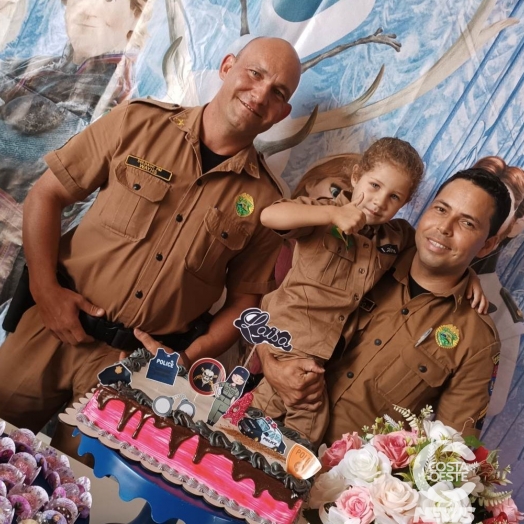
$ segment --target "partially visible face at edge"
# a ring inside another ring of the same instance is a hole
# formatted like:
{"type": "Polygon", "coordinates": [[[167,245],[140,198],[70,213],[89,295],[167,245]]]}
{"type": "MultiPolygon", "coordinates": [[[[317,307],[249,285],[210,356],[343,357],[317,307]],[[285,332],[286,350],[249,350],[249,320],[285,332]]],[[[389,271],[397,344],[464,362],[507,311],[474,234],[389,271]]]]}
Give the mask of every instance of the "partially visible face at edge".
{"type": "Polygon", "coordinates": [[[351,191],[352,187],[349,175],[339,177],[333,176],[329,176],[322,179],[316,180],[306,183],[306,190],[308,197],[316,199],[321,198],[332,198],[337,196],[343,190],[351,191]]]}
{"type": "Polygon", "coordinates": [[[221,113],[231,128],[252,138],[265,131],[288,116],[291,110],[289,99],[297,87],[300,77],[300,64],[297,54],[290,44],[278,38],[260,38],[249,43],[237,56],[229,55],[223,59],[219,72],[223,84],[216,97],[221,113]]]}
{"type": "Polygon", "coordinates": [[[130,0],[67,0],[65,14],[66,30],[73,49],[73,59],[75,63],[80,63],[88,58],[110,53],[120,53],[125,50],[130,36],[135,27],[139,17],[132,10],[130,0]]]}
{"type": "Polygon", "coordinates": [[[492,197],[484,190],[467,180],[457,179],[444,187],[422,216],[416,231],[416,239],[417,253],[415,257],[418,263],[432,274],[450,276],[460,278],[475,257],[482,257],[487,255],[496,244],[496,235],[488,239],[491,218],[495,210],[495,204],[492,197]]]}
{"type": "Polygon", "coordinates": [[[378,163],[370,170],[362,173],[358,179],[358,171],[354,170],[352,177],[353,192],[352,201],[358,203],[357,207],[365,213],[367,224],[372,225],[384,224],[392,219],[409,198],[411,190],[412,182],[406,173],[394,164],[388,163],[378,163]]]}

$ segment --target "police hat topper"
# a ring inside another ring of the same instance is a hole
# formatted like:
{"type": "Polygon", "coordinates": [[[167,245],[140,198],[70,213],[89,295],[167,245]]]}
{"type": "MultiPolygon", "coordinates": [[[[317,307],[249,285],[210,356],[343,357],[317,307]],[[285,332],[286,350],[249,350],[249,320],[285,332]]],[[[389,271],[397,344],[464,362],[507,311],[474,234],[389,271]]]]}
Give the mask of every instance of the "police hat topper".
{"type": "Polygon", "coordinates": [[[120,362],[107,367],[101,371],[98,375],[98,379],[100,383],[105,386],[122,382],[127,384],[131,384],[131,378],[132,374],[126,366],[120,362]]]}
{"type": "Polygon", "coordinates": [[[168,354],[163,348],[159,348],[154,358],[149,362],[147,371],[146,378],[152,380],[169,385],[173,385],[178,374],[178,367],[177,363],[179,358],[179,354],[175,352],[168,354]]]}
{"type": "Polygon", "coordinates": [[[196,361],[191,367],[189,371],[189,381],[191,386],[198,394],[210,396],[214,394],[214,384],[225,381],[226,374],[224,366],[217,360],[210,358],[203,358],[196,361]]]}
{"type": "Polygon", "coordinates": [[[270,314],[257,308],[248,308],[241,313],[240,317],[234,320],[234,326],[239,329],[244,339],[251,344],[256,344],[267,343],[278,349],[288,352],[292,350],[291,340],[292,336],[288,331],[280,330],[275,327],[267,326],[270,319],[270,314]]]}

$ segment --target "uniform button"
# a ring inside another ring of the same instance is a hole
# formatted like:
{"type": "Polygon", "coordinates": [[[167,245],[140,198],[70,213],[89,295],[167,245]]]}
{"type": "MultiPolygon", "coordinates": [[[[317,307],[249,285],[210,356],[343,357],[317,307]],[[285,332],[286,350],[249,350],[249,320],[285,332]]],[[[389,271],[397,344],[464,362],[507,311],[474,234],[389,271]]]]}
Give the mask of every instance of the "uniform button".
{"type": "Polygon", "coordinates": [[[202,186],[203,183],[201,179],[198,179],[196,183],[197,186],[202,186]]]}
{"type": "Polygon", "coordinates": [[[345,317],[342,315],[341,314],[338,318],[338,320],[342,322],[343,321],[345,320],[345,317]]]}
{"type": "Polygon", "coordinates": [[[418,368],[421,373],[425,373],[427,371],[427,367],[423,365],[419,365],[418,368]]]}
{"type": "Polygon", "coordinates": [[[366,272],[365,268],[359,268],[359,272],[360,274],[364,274],[366,272]]]}
{"type": "Polygon", "coordinates": [[[354,373],[350,371],[348,373],[347,371],[346,377],[350,379],[354,377],[354,373]]]}
{"type": "Polygon", "coordinates": [[[381,345],[382,342],[381,339],[375,339],[374,344],[378,346],[381,345]]]}
{"type": "Polygon", "coordinates": [[[354,297],[353,297],[355,301],[357,301],[361,298],[360,297],[358,294],[354,294],[354,297]]]}
{"type": "Polygon", "coordinates": [[[141,185],[137,183],[136,182],[133,186],[132,185],[133,189],[138,191],[139,190],[141,189],[141,185]]]}
{"type": "Polygon", "coordinates": [[[183,220],[183,216],[180,214],[178,214],[175,219],[178,222],[182,222],[183,220]]]}
{"type": "Polygon", "coordinates": [[[139,299],[143,297],[143,295],[142,291],[138,290],[135,294],[135,297],[139,299]]]}
{"type": "Polygon", "coordinates": [[[224,231],[221,233],[221,237],[224,239],[227,239],[228,237],[228,233],[224,231]]]}
{"type": "Polygon", "coordinates": [[[158,261],[162,261],[163,259],[163,255],[161,253],[157,253],[156,256],[156,260],[158,261]]]}
{"type": "Polygon", "coordinates": [[[404,307],[401,311],[402,315],[406,315],[409,314],[409,309],[405,308],[404,307]]]}
{"type": "Polygon", "coordinates": [[[364,243],[363,246],[364,248],[368,248],[369,247],[369,243],[364,243]]]}

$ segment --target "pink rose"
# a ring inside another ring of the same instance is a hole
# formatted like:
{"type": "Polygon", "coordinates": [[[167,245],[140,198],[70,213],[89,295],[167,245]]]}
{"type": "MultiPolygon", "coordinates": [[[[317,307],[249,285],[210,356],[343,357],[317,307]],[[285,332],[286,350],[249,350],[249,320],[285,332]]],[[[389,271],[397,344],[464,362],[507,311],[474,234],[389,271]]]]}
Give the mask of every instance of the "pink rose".
{"type": "Polygon", "coordinates": [[[411,457],[407,452],[407,448],[412,445],[416,438],[412,433],[403,430],[385,434],[379,434],[374,436],[371,443],[377,450],[383,452],[391,462],[392,469],[397,469],[405,467],[409,464],[411,457]]]}
{"type": "Polygon", "coordinates": [[[509,524],[516,524],[520,521],[524,520],[524,514],[519,511],[515,503],[511,497],[510,499],[489,508],[492,512],[494,517],[498,517],[500,513],[505,513],[507,517],[509,524]]]}
{"type": "Polygon", "coordinates": [[[369,524],[374,520],[375,516],[373,510],[373,506],[368,489],[364,487],[360,487],[356,486],[344,491],[335,502],[337,507],[347,518],[357,520],[359,524],[369,524]]]}
{"type": "Polygon", "coordinates": [[[320,461],[325,468],[329,469],[337,465],[345,455],[348,450],[353,449],[360,449],[362,446],[362,442],[356,431],[351,434],[347,433],[342,435],[341,439],[334,442],[320,457],[320,461]]]}

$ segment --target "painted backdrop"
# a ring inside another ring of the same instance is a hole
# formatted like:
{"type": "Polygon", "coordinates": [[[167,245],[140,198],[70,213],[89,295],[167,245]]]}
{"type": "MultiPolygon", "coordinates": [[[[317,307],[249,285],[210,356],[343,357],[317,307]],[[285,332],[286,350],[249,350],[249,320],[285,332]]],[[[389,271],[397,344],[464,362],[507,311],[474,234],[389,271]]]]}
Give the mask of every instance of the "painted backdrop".
{"type": "MultiPolygon", "coordinates": [[[[215,0],[0,0],[0,303],[10,298],[23,263],[21,248],[21,208],[28,190],[45,168],[41,156],[59,146],[109,108],[127,98],[147,95],[187,105],[207,102],[219,86],[217,71],[221,57],[253,36],[270,35],[285,37],[295,45],[303,63],[303,74],[290,117],[263,136],[257,146],[265,152],[272,166],[292,188],[309,166],[328,155],[362,151],[377,137],[393,135],[411,142],[424,158],[428,173],[417,196],[402,214],[414,224],[440,183],[457,170],[471,165],[480,157],[499,154],[508,164],[524,167],[523,142],[524,0],[464,0],[458,3],[423,0],[215,0]]],[[[524,239],[521,217],[482,281],[497,310],[494,314],[504,341],[501,370],[483,435],[486,446],[503,448],[501,463],[513,465],[514,498],[524,507],[524,345],[520,342],[524,327],[519,309],[524,307],[524,239]]],[[[63,229],[73,226],[88,205],[89,201],[67,210],[63,229]]]]}

